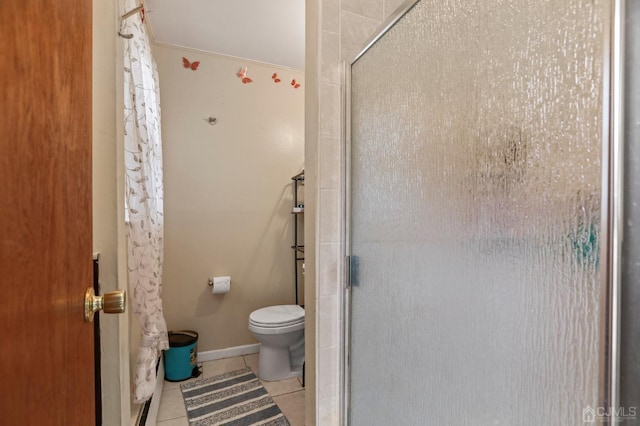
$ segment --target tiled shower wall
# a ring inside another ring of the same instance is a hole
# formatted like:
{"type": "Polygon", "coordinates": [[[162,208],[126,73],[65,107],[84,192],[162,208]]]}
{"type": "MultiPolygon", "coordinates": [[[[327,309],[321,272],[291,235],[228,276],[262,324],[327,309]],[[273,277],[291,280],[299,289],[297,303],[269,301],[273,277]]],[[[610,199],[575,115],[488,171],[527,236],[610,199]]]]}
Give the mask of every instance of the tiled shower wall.
{"type": "Polygon", "coordinates": [[[307,177],[310,171],[314,176],[307,178],[307,200],[314,200],[316,205],[315,256],[317,260],[315,292],[317,296],[316,377],[317,424],[324,426],[340,424],[339,400],[340,394],[342,308],[341,274],[342,238],[342,169],[343,165],[341,133],[342,61],[349,63],[381,26],[384,21],[402,4],[404,0],[322,0],[318,2],[307,0],[307,55],[314,55],[307,62],[307,93],[310,100],[307,104],[307,153],[306,152],[307,177]]]}

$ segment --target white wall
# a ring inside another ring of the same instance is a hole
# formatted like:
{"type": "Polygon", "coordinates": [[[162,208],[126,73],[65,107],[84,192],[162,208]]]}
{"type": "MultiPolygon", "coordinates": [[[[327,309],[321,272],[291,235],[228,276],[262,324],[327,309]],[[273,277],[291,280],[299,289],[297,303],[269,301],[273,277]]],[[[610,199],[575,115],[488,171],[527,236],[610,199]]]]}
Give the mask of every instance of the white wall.
{"type": "Polygon", "coordinates": [[[291,177],[302,169],[304,160],[304,74],[299,72],[244,60],[155,44],[153,48],[159,72],[161,93],[165,196],[164,201],[165,220],[163,298],[165,316],[169,330],[190,329],[199,332],[199,352],[256,343],[246,326],[251,310],[269,305],[294,303],[294,269],[292,245],[293,207],[291,177]],[[231,293],[212,296],[206,279],[215,275],[231,275],[232,281],[231,293]],[[246,66],[253,83],[243,84],[236,74],[240,68],[246,66]],[[182,57],[201,63],[196,71],[184,68],[182,57]],[[210,125],[205,121],[209,116],[217,118],[217,125],[210,125]],[[302,86],[295,90],[289,83],[295,78],[302,86]],[[277,84],[271,79],[276,72],[282,81],[277,84]]]}

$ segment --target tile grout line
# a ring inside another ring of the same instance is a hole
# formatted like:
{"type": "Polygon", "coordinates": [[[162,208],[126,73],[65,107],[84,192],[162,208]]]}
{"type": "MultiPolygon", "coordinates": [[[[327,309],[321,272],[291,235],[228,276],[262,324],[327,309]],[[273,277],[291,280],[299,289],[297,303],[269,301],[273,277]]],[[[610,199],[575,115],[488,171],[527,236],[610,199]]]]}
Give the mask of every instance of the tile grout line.
{"type": "Polygon", "coordinates": [[[291,391],[276,395],[271,395],[273,399],[277,397],[289,395],[305,391],[304,387],[303,389],[302,389],[291,391]]]}

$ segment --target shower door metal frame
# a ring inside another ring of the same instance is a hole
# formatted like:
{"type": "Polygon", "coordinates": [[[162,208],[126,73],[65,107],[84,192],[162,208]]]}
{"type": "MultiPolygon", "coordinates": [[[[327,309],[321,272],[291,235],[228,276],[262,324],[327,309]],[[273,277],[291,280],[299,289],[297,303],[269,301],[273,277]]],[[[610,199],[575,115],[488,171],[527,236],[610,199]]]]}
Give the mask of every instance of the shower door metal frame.
{"type": "MultiPolygon", "coordinates": [[[[622,241],[623,234],[624,132],[624,43],[625,0],[608,0],[610,20],[605,21],[603,58],[604,70],[603,81],[602,188],[601,255],[604,260],[601,272],[601,340],[600,353],[602,359],[599,376],[599,407],[614,408],[604,424],[615,425],[618,421],[619,395],[620,301],[622,241]]],[[[351,387],[350,382],[351,296],[352,260],[350,235],[351,225],[351,70],[354,63],[363,55],[421,0],[406,0],[380,27],[374,36],[369,39],[358,54],[350,62],[343,62],[342,119],[343,168],[342,172],[343,192],[342,230],[343,240],[343,287],[341,343],[342,352],[340,373],[340,422],[344,425],[349,425],[350,397],[351,387]]]]}

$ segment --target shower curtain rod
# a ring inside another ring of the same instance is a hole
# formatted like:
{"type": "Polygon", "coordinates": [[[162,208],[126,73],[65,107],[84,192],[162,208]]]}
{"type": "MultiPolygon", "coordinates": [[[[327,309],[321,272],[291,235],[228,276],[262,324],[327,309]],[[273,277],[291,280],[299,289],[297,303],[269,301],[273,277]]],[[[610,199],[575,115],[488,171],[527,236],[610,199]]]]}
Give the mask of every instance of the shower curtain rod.
{"type": "Polygon", "coordinates": [[[137,13],[143,9],[144,5],[142,4],[138,6],[122,15],[120,19],[120,30],[118,31],[118,35],[124,38],[129,39],[133,38],[133,34],[123,34],[122,31],[122,25],[123,21],[137,13]]]}
{"type": "Polygon", "coordinates": [[[121,19],[124,20],[128,18],[141,10],[144,6],[145,5],[140,5],[128,12],[127,12],[123,15],[122,15],[121,19]]]}

